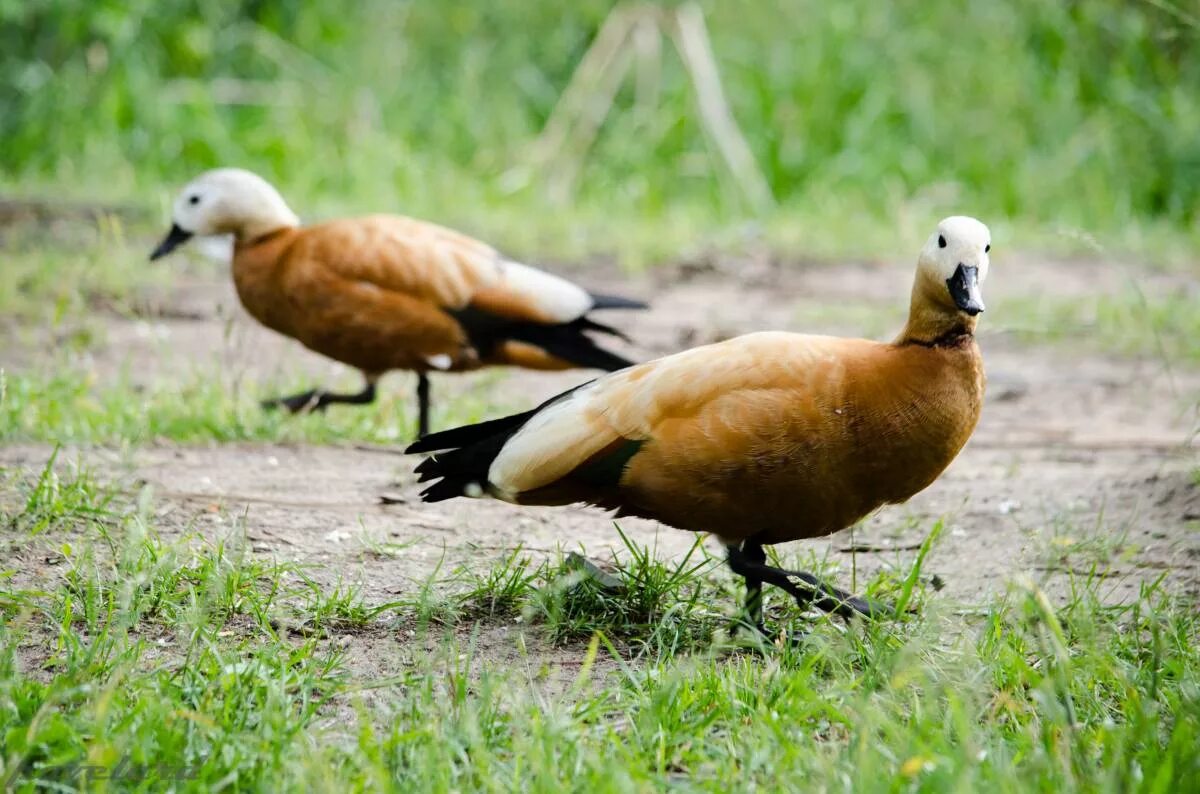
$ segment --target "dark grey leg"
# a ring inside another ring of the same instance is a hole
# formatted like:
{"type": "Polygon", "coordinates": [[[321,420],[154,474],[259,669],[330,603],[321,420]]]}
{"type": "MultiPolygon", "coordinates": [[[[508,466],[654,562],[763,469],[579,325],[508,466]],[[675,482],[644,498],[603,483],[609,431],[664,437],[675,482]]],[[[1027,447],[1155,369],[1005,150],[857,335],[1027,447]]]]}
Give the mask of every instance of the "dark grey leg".
{"type": "Polygon", "coordinates": [[[266,400],[261,403],[262,407],[267,409],[284,408],[293,414],[303,412],[316,412],[323,411],[328,405],[337,403],[363,405],[372,403],[376,397],[376,389],[374,380],[369,380],[362,392],[354,394],[342,394],[330,393],[315,389],[284,397],[266,400]]]}
{"type": "Polygon", "coordinates": [[[759,592],[757,597],[759,613],[761,617],[761,584],[766,583],[779,587],[792,595],[802,608],[814,605],[824,611],[848,618],[856,614],[874,618],[890,614],[890,610],[880,604],[856,597],[846,592],[823,583],[811,574],[784,570],[765,564],[765,555],[760,544],[751,544],[757,550],[750,554],[745,548],[727,547],[729,564],[734,573],[743,576],[747,582],[747,610],[751,608],[752,582],[756,582],[759,592]],[[762,559],[756,559],[757,554],[763,554],[762,559]]]}
{"type": "MultiPolygon", "coordinates": [[[[752,573],[745,573],[744,577],[746,589],[745,607],[743,616],[745,623],[740,619],[734,623],[735,629],[747,624],[755,629],[762,635],[766,636],[767,632],[763,620],[763,579],[752,573]]],[[[741,548],[741,555],[750,564],[760,566],[764,565],[766,560],[766,552],[761,544],[751,541],[745,541],[741,548]]]]}
{"type": "Polygon", "coordinates": [[[427,375],[423,372],[418,372],[417,394],[419,411],[418,424],[418,438],[422,438],[429,434],[430,389],[430,383],[427,375]]]}

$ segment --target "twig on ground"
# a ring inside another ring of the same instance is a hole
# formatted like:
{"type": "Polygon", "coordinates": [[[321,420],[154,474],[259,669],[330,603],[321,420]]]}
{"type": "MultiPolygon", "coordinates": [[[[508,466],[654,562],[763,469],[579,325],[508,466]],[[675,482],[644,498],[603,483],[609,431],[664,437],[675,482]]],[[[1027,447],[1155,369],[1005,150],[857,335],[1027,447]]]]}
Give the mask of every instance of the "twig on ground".
{"type": "Polygon", "coordinates": [[[885,543],[877,544],[868,542],[843,546],[836,549],[837,553],[879,553],[893,551],[908,551],[919,550],[922,544],[920,542],[891,545],[885,543]]]}

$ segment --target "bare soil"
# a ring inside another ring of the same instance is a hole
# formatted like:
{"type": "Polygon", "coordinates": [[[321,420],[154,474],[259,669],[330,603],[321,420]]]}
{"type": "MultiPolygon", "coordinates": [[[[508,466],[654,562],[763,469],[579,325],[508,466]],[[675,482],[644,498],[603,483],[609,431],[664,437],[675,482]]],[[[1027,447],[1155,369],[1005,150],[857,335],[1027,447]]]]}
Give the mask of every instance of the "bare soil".
{"type": "MultiPolygon", "coordinates": [[[[925,567],[946,583],[939,597],[970,604],[1026,575],[1060,598],[1074,577],[1104,576],[1106,596],[1117,602],[1136,596],[1140,583],[1165,576],[1170,587],[1200,595],[1200,489],[1196,482],[1196,407],[1200,399],[1200,373],[1150,359],[1109,357],[1059,344],[1031,345],[991,326],[1003,322],[1005,304],[1049,288],[1062,297],[1124,287],[1125,271],[1111,264],[1025,260],[994,266],[981,335],[989,376],[988,398],[980,426],[965,450],[939,481],[905,505],[883,509],[852,532],[781,548],[784,555],[811,552],[833,564],[842,587],[882,567],[905,570],[935,519],[944,519],[947,528],[925,567]]],[[[602,561],[619,552],[621,542],[606,514],[587,508],[520,508],[478,499],[421,505],[411,470],[415,462],[388,448],[265,444],[186,445],[158,443],[134,449],[92,448],[65,451],[64,461],[78,457],[127,487],[141,481],[153,487],[159,527],[167,534],[196,531],[213,538],[244,531],[254,553],[307,564],[315,579],[360,585],[369,603],[386,603],[419,587],[436,568],[446,573],[461,565],[483,571],[519,544],[535,556],[576,549],[602,561]]],[[[598,267],[573,274],[588,286],[649,297],[654,310],[610,317],[640,343],[629,352],[644,358],[758,328],[861,335],[864,324],[897,330],[904,320],[911,268],[901,264],[796,265],[765,259],[695,261],[631,279],[598,267]]],[[[284,372],[307,371],[318,384],[345,371],[256,325],[242,312],[226,280],[183,275],[171,290],[143,295],[141,317],[100,316],[104,331],[89,352],[99,382],[122,369],[147,382],[202,367],[218,367],[252,389],[284,372]]],[[[581,374],[485,373],[437,378],[434,395],[443,402],[486,389],[498,405],[520,409],[579,382],[581,374]]],[[[684,554],[695,538],[648,521],[621,521],[628,537],[666,557],[684,554]]],[[[0,352],[0,367],[30,367],[55,342],[52,334],[35,330],[14,334],[20,342],[0,352]]],[[[46,445],[18,444],[0,448],[0,466],[36,472],[51,454],[46,445]]],[[[520,656],[503,625],[474,626],[489,654],[520,664],[520,656]]],[[[403,638],[363,637],[352,655],[395,654],[403,638]]],[[[1169,289],[1177,276],[1146,278],[1142,290],[1169,289]]],[[[411,390],[411,375],[393,374],[383,388],[411,390]]]]}

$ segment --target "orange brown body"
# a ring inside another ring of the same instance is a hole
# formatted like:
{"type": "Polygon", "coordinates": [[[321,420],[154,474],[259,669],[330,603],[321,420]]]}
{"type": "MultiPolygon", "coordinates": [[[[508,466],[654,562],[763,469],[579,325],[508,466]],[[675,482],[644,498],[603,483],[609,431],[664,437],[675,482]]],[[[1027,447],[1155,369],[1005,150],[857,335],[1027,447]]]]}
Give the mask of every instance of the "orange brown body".
{"type": "Polygon", "coordinates": [[[253,317],[267,327],[294,338],[312,350],[372,374],[396,369],[462,371],[485,365],[513,365],[536,369],[568,369],[575,363],[509,339],[480,355],[460,322],[445,310],[469,305],[497,311],[496,316],[553,323],[553,319],[500,288],[480,288],[478,276],[454,258],[472,253],[468,240],[428,224],[394,216],[377,216],[349,221],[335,221],[310,227],[282,229],[258,239],[234,244],[233,276],[240,300],[253,317]],[[437,284],[438,269],[458,268],[461,284],[437,284]],[[443,241],[442,236],[467,249],[429,250],[443,241]],[[432,366],[429,359],[445,355],[450,363],[440,368],[432,366]]]}
{"type": "Polygon", "coordinates": [[[581,411],[589,418],[588,435],[597,441],[575,448],[580,464],[548,485],[505,472],[505,485],[518,481],[511,500],[523,504],[558,504],[583,501],[681,528],[712,533],[733,544],[752,536],[766,544],[825,535],[851,525],[883,504],[902,502],[932,483],[957,455],[978,422],[985,382],[979,349],[970,335],[939,346],[766,333],[753,335],[643,365],[606,380],[594,401],[605,408],[581,411]],[[641,442],[617,481],[602,487],[578,480],[608,448],[619,448],[622,442],[641,442]],[[664,385],[650,397],[637,386],[656,374],[664,385]],[[625,411],[634,406],[640,412],[632,421],[625,411]],[[717,394],[707,383],[723,385],[717,394]]]}

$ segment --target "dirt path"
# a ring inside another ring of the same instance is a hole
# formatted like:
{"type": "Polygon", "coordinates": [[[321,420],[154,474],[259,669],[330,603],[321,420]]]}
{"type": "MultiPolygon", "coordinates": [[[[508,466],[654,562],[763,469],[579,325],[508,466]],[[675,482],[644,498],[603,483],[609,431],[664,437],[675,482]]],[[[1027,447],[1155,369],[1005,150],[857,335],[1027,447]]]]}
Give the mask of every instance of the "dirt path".
{"type": "MultiPolygon", "coordinates": [[[[1071,575],[1102,569],[1114,601],[1134,595],[1140,582],[1166,574],[1173,587],[1200,593],[1200,491],[1193,476],[1197,455],[1193,437],[1200,372],[1165,369],[1159,361],[1086,355],[1059,347],[1023,345],[991,326],[1003,318],[1005,304],[1044,287],[1050,277],[1060,297],[1119,285],[1122,273],[1095,263],[1054,264],[1025,261],[995,271],[981,337],[989,374],[988,400],[979,429],[961,456],[937,483],[906,505],[883,510],[854,532],[854,564],[861,576],[881,566],[907,566],[934,518],[944,518],[948,528],[926,567],[946,582],[945,596],[970,602],[1025,573],[1061,594],[1071,575]]],[[[215,537],[243,523],[254,552],[312,564],[316,579],[360,583],[371,603],[385,602],[413,589],[435,569],[467,565],[482,569],[520,543],[537,555],[575,548],[602,559],[621,544],[606,515],[585,508],[524,509],[472,499],[426,506],[416,503],[411,461],[385,450],[258,444],[191,446],[157,444],[125,452],[97,447],[76,454],[122,482],[145,481],[156,491],[160,525],[172,532],[194,529],[215,537]],[[400,497],[400,504],[380,505],[383,493],[400,497]]],[[[911,272],[908,266],[780,267],[768,261],[665,268],[638,282],[595,273],[590,285],[651,296],[654,311],[619,319],[644,346],[631,352],[643,358],[761,327],[852,334],[900,326],[911,272]]],[[[105,319],[103,342],[89,353],[100,379],[136,360],[135,379],[153,380],[211,365],[250,383],[300,368],[326,380],[341,369],[254,325],[244,316],[225,283],[184,278],[170,293],[148,298],[151,319],[105,319]]],[[[523,407],[578,382],[579,374],[530,375],[492,374],[438,378],[436,392],[443,401],[478,388],[495,389],[499,405],[523,407]]],[[[631,538],[669,556],[687,551],[692,536],[631,519],[621,523],[631,538]]],[[[840,584],[850,584],[851,537],[845,533],[832,539],[791,544],[786,553],[811,551],[837,564],[840,584]]],[[[37,359],[47,340],[37,331],[21,334],[21,343],[0,353],[0,366],[20,369],[37,359]]],[[[40,469],[50,452],[43,444],[0,447],[0,466],[40,469]]],[[[385,387],[410,390],[408,376],[392,375],[385,387]]]]}

